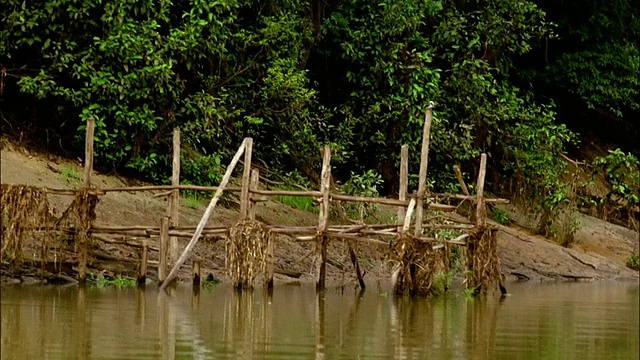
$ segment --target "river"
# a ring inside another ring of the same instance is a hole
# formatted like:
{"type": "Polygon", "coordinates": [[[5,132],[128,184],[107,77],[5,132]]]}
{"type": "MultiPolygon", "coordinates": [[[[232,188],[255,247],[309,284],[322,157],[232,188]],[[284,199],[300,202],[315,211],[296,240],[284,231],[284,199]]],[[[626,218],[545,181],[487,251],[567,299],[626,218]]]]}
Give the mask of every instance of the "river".
{"type": "Polygon", "coordinates": [[[637,282],[591,282],[587,283],[513,283],[508,285],[509,295],[502,299],[492,297],[482,300],[470,298],[458,291],[443,297],[428,299],[396,298],[379,289],[369,288],[362,293],[353,289],[331,289],[318,297],[312,285],[277,285],[270,296],[263,290],[240,293],[225,285],[219,285],[193,296],[189,286],[179,286],[168,295],[159,293],[153,286],[146,290],[86,287],[13,286],[1,288],[1,359],[437,359],[639,359],[640,287],[637,282]]]}

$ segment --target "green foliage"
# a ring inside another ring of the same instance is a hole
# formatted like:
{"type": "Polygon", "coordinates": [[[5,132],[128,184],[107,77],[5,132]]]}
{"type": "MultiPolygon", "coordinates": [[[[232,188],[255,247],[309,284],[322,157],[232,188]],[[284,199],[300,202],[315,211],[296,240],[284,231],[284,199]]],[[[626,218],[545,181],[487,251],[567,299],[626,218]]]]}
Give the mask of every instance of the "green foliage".
{"type": "Polygon", "coordinates": [[[511,220],[507,212],[496,207],[494,207],[491,212],[491,216],[494,220],[500,224],[505,225],[510,224],[511,220]]]}
{"type": "MultiPolygon", "coordinates": [[[[277,195],[275,199],[294,208],[309,212],[316,213],[318,212],[318,208],[314,204],[314,200],[312,197],[304,196],[295,196],[277,195]]],[[[300,173],[296,171],[293,171],[286,174],[284,178],[286,185],[278,187],[281,190],[293,190],[300,191],[310,187],[310,183],[304,179],[300,173]]]]}
{"type": "Polygon", "coordinates": [[[136,286],[137,284],[136,280],[131,278],[125,277],[120,274],[113,278],[107,277],[100,274],[97,275],[90,271],[87,275],[87,282],[101,288],[103,287],[114,286],[119,289],[136,286]]]}
{"type": "Polygon", "coordinates": [[[635,254],[633,255],[627,259],[626,263],[627,267],[628,267],[634,270],[640,271],[640,258],[638,254],[635,254]]]}
{"type": "Polygon", "coordinates": [[[601,205],[605,205],[609,208],[607,212],[622,211],[631,214],[633,208],[640,205],[640,162],[637,157],[629,153],[628,154],[618,149],[612,151],[606,156],[594,159],[594,175],[599,172],[604,174],[605,179],[610,187],[608,192],[601,200],[601,205]]]}
{"type": "Polygon", "coordinates": [[[182,197],[183,204],[187,207],[193,209],[199,209],[202,205],[200,201],[200,197],[198,196],[197,192],[193,191],[185,191],[185,193],[182,197]]]}
{"type": "Polygon", "coordinates": [[[60,168],[60,173],[62,177],[64,183],[68,185],[77,185],[79,182],[80,178],[77,172],[72,166],[66,165],[61,165],[60,168]]]}
{"type": "MultiPolygon", "coordinates": [[[[558,155],[577,139],[567,127],[557,123],[555,101],[536,85],[559,83],[590,106],[617,116],[639,110],[639,54],[637,44],[639,21],[631,15],[638,6],[628,0],[618,0],[610,7],[601,0],[553,2],[518,0],[491,1],[417,0],[338,0],[333,2],[275,1],[255,2],[244,0],[78,2],[74,0],[6,1],[0,10],[0,50],[5,78],[8,113],[21,115],[25,122],[36,117],[43,127],[72,135],[76,152],[81,153],[86,119],[96,119],[95,147],[97,167],[135,172],[157,182],[169,182],[171,133],[175,126],[182,130],[182,176],[186,183],[213,185],[219,183],[222,165],[246,135],[255,139],[255,156],[280,173],[296,171],[316,181],[321,145],[331,144],[333,173],[347,193],[368,196],[395,191],[400,145],[410,144],[410,173],[417,174],[424,110],[431,100],[435,102],[429,165],[431,191],[456,191],[457,182],[449,164],[457,164],[470,173],[475,173],[480,152],[489,154],[489,173],[487,188],[494,192],[507,192],[526,202],[544,233],[551,233],[559,213],[571,207],[571,189],[560,180],[566,168],[558,155]],[[560,37],[548,64],[540,59],[541,45],[560,37]]],[[[313,209],[311,198],[279,198],[305,210],[313,209]]],[[[361,219],[375,210],[364,205],[350,209],[361,219]]]]}
{"type": "Polygon", "coordinates": [[[440,272],[436,277],[433,282],[432,287],[432,291],[433,295],[443,295],[447,291],[450,286],[451,282],[451,273],[445,272],[440,272]]]}
{"type": "MultiPolygon", "coordinates": [[[[377,197],[379,194],[378,188],[383,182],[380,175],[373,170],[369,170],[360,175],[358,175],[352,172],[349,180],[339,187],[339,190],[345,194],[349,195],[365,197],[377,197]]],[[[343,207],[349,217],[359,219],[362,221],[374,213],[378,210],[378,204],[362,203],[342,203],[343,207]]]]}

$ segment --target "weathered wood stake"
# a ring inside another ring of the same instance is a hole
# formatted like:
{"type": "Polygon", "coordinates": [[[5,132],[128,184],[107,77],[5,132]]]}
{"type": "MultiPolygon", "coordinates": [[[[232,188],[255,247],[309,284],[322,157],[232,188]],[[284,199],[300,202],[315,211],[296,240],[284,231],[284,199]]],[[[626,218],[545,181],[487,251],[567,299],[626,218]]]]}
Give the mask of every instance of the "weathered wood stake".
{"type": "MultiPolygon", "coordinates": [[[[173,133],[173,143],[172,174],[172,186],[180,186],[180,155],[181,151],[180,138],[180,131],[177,127],[173,133]]],[[[179,226],[179,216],[180,194],[179,189],[173,189],[169,201],[168,215],[170,219],[170,226],[174,228],[179,226]]],[[[179,254],[178,241],[178,237],[172,235],[169,240],[168,266],[172,267],[177,260],[179,254]]]]}
{"type": "Polygon", "coordinates": [[[147,241],[145,240],[142,245],[142,249],[140,251],[140,259],[139,272],[137,278],[137,282],[138,286],[144,286],[146,283],[146,278],[148,259],[148,250],[149,250],[147,241]]]}
{"type": "Polygon", "coordinates": [[[482,153],[479,173],[477,181],[476,216],[476,226],[479,228],[485,226],[485,220],[486,212],[484,198],[484,186],[486,173],[486,169],[487,157],[485,153],[482,153]]]}
{"type": "Polygon", "coordinates": [[[322,194],[322,202],[320,203],[319,222],[317,231],[316,264],[316,279],[317,290],[323,291],[325,287],[326,273],[327,249],[327,245],[328,241],[326,233],[328,226],[328,220],[330,201],[330,191],[331,165],[330,166],[331,152],[329,146],[323,146],[323,162],[321,176],[321,185],[320,190],[322,194]]]}
{"type": "Polygon", "coordinates": [[[194,291],[199,290],[201,283],[201,264],[199,260],[194,260],[193,265],[193,287],[194,291]]]}
{"type": "Polygon", "coordinates": [[[453,168],[455,172],[457,178],[461,187],[461,189],[464,195],[469,196],[471,196],[464,180],[462,176],[460,168],[458,165],[454,165],[453,168]]]}
{"type": "MultiPolygon", "coordinates": [[[[257,169],[252,169],[251,173],[250,186],[250,191],[253,191],[258,189],[259,179],[259,170],[257,169]]],[[[249,200],[249,205],[248,218],[251,220],[255,220],[256,211],[255,206],[254,200],[253,200],[255,196],[251,194],[250,193],[249,200]]]]}
{"type": "Polygon", "coordinates": [[[250,195],[249,190],[251,183],[251,171],[252,151],[252,147],[253,143],[251,138],[247,138],[246,147],[244,153],[244,167],[243,171],[240,210],[240,221],[245,220],[249,218],[250,200],[250,195]]]}
{"type": "Polygon", "coordinates": [[[94,157],[93,153],[94,147],[94,139],[95,123],[95,119],[89,118],[87,122],[85,141],[85,150],[84,173],[84,181],[83,188],[89,188],[91,184],[91,178],[93,167],[93,163],[94,157]]]}
{"type": "Polygon", "coordinates": [[[158,280],[160,284],[163,284],[166,278],[167,270],[167,264],[169,241],[169,221],[168,217],[162,217],[160,225],[160,238],[158,274],[158,280]]]}
{"type": "Polygon", "coordinates": [[[419,178],[419,184],[418,188],[416,210],[415,235],[419,237],[422,233],[423,205],[426,192],[427,180],[428,157],[430,138],[430,131],[432,119],[432,105],[429,105],[426,110],[422,142],[419,178]]]}
{"type": "Polygon", "coordinates": [[[177,270],[186,260],[190,252],[197,242],[204,228],[216,205],[223,192],[225,187],[228,182],[235,167],[241,156],[245,150],[247,142],[251,138],[245,138],[245,139],[232,160],[226,171],[216,192],[199,223],[193,236],[167,277],[166,281],[162,283],[160,289],[162,290],[166,289],[167,284],[171,282],[177,274],[177,270]]]}
{"type": "MultiPolygon", "coordinates": [[[[406,201],[406,198],[408,190],[408,145],[403,145],[401,148],[400,178],[399,191],[399,200],[406,201]]],[[[397,213],[398,228],[398,232],[402,232],[405,213],[405,207],[399,207],[397,213]]]]}
{"type": "Polygon", "coordinates": [[[348,247],[349,249],[350,259],[354,267],[359,284],[361,289],[365,289],[366,288],[360,268],[357,256],[353,247],[350,243],[348,247]]]}
{"type": "MultiPolygon", "coordinates": [[[[91,178],[93,167],[94,158],[93,154],[94,150],[94,142],[95,120],[94,118],[89,118],[87,122],[85,141],[84,177],[84,181],[83,186],[85,190],[90,188],[91,184],[91,178]]],[[[80,283],[84,283],[87,275],[87,266],[89,254],[88,241],[89,243],[89,235],[85,236],[80,236],[78,255],[78,277],[80,283]]],[[[90,228],[92,224],[88,224],[90,228]]]]}

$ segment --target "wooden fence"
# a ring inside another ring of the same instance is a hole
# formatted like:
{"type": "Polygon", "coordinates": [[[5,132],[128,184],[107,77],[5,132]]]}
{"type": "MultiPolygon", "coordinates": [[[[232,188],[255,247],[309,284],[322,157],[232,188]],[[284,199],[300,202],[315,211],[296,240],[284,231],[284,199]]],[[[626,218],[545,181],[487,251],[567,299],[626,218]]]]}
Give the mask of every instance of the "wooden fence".
{"type": "MultiPolygon", "coordinates": [[[[145,280],[149,250],[159,251],[158,277],[162,290],[172,281],[202,234],[213,235],[229,235],[229,226],[205,226],[224,191],[240,193],[240,210],[238,222],[255,219],[255,204],[264,201],[270,196],[292,196],[315,197],[319,207],[318,226],[270,226],[270,231],[277,234],[287,234],[302,240],[316,241],[316,281],[319,289],[324,289],[327,258],[327,244],[332,239],[341,239],[389,245],[379,237],[395,238],[408,235],[425,242],[438,243],[443,241],[423,236],[423,229],[452,229],[470,232],[485,227],[486,203],[509,203],[504,199],[486,199],[483,193],[486,168],[486,155],[482,153],[475,196],[470,194],[458,168],[454,166],[463,194],[437,193],[427,193],[427,170],[432,110],[430,106],[426,112],[423,133],[418,190],[412,194],[408,194],[408,148],[405,144],[401,149],[400,183],[398,199],[344,195],[331,191],[331,149],[326,145],[322,150],[321,184],[317,191],[266,190],[260,189],[258,169],[252,168],[252,154],[253,142],[250,137],[244,140],[227,168],[219,186],[180,185],[180,130],[175,128],[173,135],[173,168],[171,185],[94,188],[91,184],[91,175],[93,171],[93,135],[96,123],[90,118],[86,128],[86,141],[83,189],[75,190],[46,188],[46,193],[75,196],[81,190],[97,197],[113,192],[166,191],[169,196],[167,215],[157,226],[98,226],[90,223],[89,232],[94,238],[107,242],[139,248],[141,264],[138,279],[142,284],[145,280]],[[329,225],[329,211],[332,201],[378,204],[397,207],[397,223],[370,225],[363,224],[329,225]],[[178,221],[180,197],[179,190],[193,190],[215,193],[197,226],[180,226],[178,221]],[[446,224],[423,223],[424,209],[446,212],[456,211],[456,206],[438,203],[442,200],[452,200],[467,201],[476,205],[475,223],[462,221],[446,224]],[[243,169],[241,187],[227,186],[234,168],[243,156],[243,169]],[[188,244],[180,253],[177,237],[191,238],[188,244]],[[159,238],[155,247],[150,240],[131,241],[131,238],[159,238]],[[415,210],[414,234],[410,234],[410,226],[415,210]],[[119,240],[105,235],[120,235],[119,240]]],[[[87,274],[87,256],[79,256],[79,278],[83,282],[87,274]]],[[[468,234],[449,241],[453,244],[465,245],[468,234]]],[[[271,262],[267,282],[272,285],[273,266],[271,262]]],[[[357,271],[361,286],[364,286],[356,260],[353,264],[357,271]]],[[[51,227],[42,226],[31,230],[55,230],[51,227]]],[[[355,256],[350,244],[351,258],[355,256]]],[[[194,269],[199,269],[199,264],[195,264],[194,269]]]]}

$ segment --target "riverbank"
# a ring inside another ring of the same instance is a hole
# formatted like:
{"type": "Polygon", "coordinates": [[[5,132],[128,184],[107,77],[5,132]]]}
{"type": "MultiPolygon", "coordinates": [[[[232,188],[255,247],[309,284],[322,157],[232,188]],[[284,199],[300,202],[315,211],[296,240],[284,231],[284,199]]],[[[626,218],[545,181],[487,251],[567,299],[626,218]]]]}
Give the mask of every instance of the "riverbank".
{"type": "MultiPolygon", "coordinates": [[[[638,279],[638,272],[626,267],[625,260],[638,249],[636,232],[582,214],[578,219],[580,226],[574,241],[567,249],[550,240],[532,234],[524,228],[500,226],[497,236],[499,254],[503,273],[509,280],[565,280],[638,279]]],[[[3,140],[1,163],[2,183],[74,189],[81,185],[82,164],[47,154],[40,154],[3,140]]],[[[48,261],[41,261],[42,247],[37,238],[25,243],[23,268],[17,270],[9,268],[4,260],[1,267],[3,283],[26,283],[39,282],[44,275],[45,280],[59,282],[72,281],[76,274],[72,247],[61,238],[47,248],[48,261]]],[[[166,212],[166,198],[161,194],[139,193],[111,193],[102,197],[96,209],[97,218],[96,225],[157,225],[166,212]]],[[[313,257],[308,256],[314,245],[309,242],[300,242],[286,236],[277,236],[275,249],[276,267],[276,282],[313,281],[313,257]]],[[[89,267],[93,274],[134,276],[138,255],[136,249],[95,240],[92,251],[95,256],[89,267]]],[[[277,201],[268,201],[257,204],[256,219],[268,225],[281,224],[314,226],[317,222],[317,214],[297,209],[277,201]]],[[[224,241],[215,237],[206,237],[200,240],[191,258],[201,261],[203,275],[212,274],[216,279],[227,280],[224,270],[224,241]]],[[[328,283],[340,285],[356,283],[347,247],[342,241],[333,241],[329,248],[328,283]]],[[[389,276],[384,261],[387,250],[386,246],[359,243],[356,250],[367,281],[373,281],[389,276]]],[[[208,200],[185,197],[182,202],[180,212],[180,225],[197,225],[208,200]]],[[[209,224],[230,225],[237,221],[239,208],[234,197],[227,197],[223,207],[217,208],[209,224]]],[[[99,187],[132,185],[135,181],[121,177],[96,174],[93,178],[94,184],[99,187]]],[[[72,200],[68,197],[49,195],[53,210],[59,214],[72,200]]],[[[186,280],[191,277],[190,261],[180,270],[179,279],[186,280]]],[[[153,280],[157,275],[152,267],[148,277],[153,280]]],[[[150,260],[157,260],[157,252],[151,252],[150,260]]],[[[188,239],[180,239],[180,247],[184,247],[188,239]]]]}

